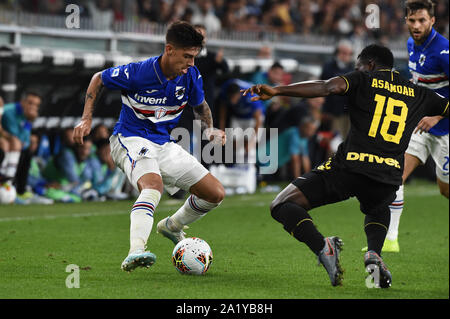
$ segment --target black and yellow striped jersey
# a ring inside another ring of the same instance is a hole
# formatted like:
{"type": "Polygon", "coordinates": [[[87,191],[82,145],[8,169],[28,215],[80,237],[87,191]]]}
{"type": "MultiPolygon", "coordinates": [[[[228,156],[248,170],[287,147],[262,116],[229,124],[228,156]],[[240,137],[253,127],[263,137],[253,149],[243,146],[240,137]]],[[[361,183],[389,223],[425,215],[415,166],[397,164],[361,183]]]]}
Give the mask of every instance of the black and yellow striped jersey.
{"type": "Polygon", "coordinates": [[[412,134],[419,121],[425,116],[431,116],[448,114],[448,100],[438,95],[431,90],[416,85],[401,76],[398,72],[386,69],[372,72],[353,71],[341,77],[347,82],[347,88],[344,94],[348,96],[349,101],[348,109],[351,122],[351,127],[348,136],[340,146],[331,164],[365,175],[375,180],[390,184],[400,185],[402,181],[404,154],[412,134]]]}

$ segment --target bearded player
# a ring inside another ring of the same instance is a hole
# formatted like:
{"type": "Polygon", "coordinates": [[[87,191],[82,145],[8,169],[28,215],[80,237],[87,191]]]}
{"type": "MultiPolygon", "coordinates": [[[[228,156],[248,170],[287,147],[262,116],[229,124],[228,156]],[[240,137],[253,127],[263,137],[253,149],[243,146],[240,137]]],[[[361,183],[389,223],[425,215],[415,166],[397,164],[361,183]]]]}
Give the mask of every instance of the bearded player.
{"type": "MultiPolygon", "coordinates": [[[[409,59],[409,69],[412,75],[412,81],[419,86],[426,87],[447,98],[449,97],[449,40],[444,37],[433,28],[435,22],[434,3],[430,0],[407,0],[405,11],[405,18],[410,34],[407,44],[409,59]]],[[[402,178],[404,183],[415,169],[426,162],[427,158],[431,155],[436,165],[436,178],[440,193],[448,199],[449,195],[449,120],[440,116],[424,117],[419,123],[415,132],[412,136],[405,154],[404,172],[402,178]]],[[[399,252],[398,233],[399,225],[404,203],[403,183],[397,192],[395,201],[390,205],[391,217],[390,225],[383,248],[383,252],[399,252]]]]}

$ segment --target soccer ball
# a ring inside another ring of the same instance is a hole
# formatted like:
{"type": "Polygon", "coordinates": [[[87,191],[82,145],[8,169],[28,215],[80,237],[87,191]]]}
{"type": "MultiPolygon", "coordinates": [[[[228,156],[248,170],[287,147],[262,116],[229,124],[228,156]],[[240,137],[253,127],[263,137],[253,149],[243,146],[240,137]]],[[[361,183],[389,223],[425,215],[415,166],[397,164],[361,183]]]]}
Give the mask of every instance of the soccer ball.
{"type": "Polygon", "coordinates": [[[0,204],[10,204],[14,202],[16,198],[16,190],[14,186],[7,182],[8,183],[0,184],[0,204]]]}
{"type": "Polygon", "coordinates": [[[211,249],[207,242],[199,238],[193,237],[191,238],[186,238],[178,243],[175,247],[172,254],[172,262],[177,270],[181,273],[184,274],[203,275],[207,272],[212,262],[213,258],[212,250],[211,249]]]}

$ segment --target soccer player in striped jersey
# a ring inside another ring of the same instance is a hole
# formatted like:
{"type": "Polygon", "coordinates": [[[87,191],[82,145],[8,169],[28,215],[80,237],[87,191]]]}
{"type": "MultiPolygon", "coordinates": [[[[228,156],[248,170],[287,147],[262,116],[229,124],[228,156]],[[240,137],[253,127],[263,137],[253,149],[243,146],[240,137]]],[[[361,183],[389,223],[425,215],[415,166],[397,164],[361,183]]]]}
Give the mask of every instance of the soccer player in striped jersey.
{"type": "MultiPolygon", "coordinates": [[[[406,22],[411,36],[407,42],[407,46],[409,57],[409,69],[412,75],[412,81],[418,85],[426,87],[447,98],[449,97],[449,40],[444,37],[432,27],[435,22],[434,9],[434,3],[430,0],[407,0],[405,11],[406,22]]],[[[410,143],[406,151],[403,178],[403,183],[418,166],[425,163],[430,154],[436,165],[437,184],[442,195],[449,199],[449,120],[440,116],[434,117],[424,117],[419,123],[416,131],[412,136],[410,143]]],[[[391,221],[388,233],[383,248],[383,252],[399,252],[398,233],[400,218],[403,210],[404,198],[403,184],[397,192],[397,197],[390,207],[391,213],[391,221]]]]}
{"type": "Polygon", "coordinates": [[[153,225],[153,218],[164,187],[171,194],[177,192],[180,188],[191,193],[182,207],[172,215],[161,220],[156,227],[158,232],[176,243],[184,239],[183,227],[201,218],[221,203],[224,197],[224,190],[220,182],[190,154],[172,140],[170,133],[177,123],[184,108],[193,107],[195,117],[201,121],[206,136],[215,142],[225,144],[225,132],[214,129],[210,108],[204,98],[201,75],[194,65],[194,58],[201,51],[204,37],[187,22],[176,22],[170,26],[167,32],[164,53],[140,62],[110,68],[95,74],[92,78],[87,91],[82,119],[74,130],[74,141],[82,145],[84,136],[88,135],[91,129],[92,117],[95,101],[103,86],[109,89],[121,91],[122,107],[119,119],[110,138],[111,155],[116,165],[123,170],[129,181],[140,193],[131,210],[130,219],[130,250],[120,267],[125,271],[131,271],[138,267],[150,267],[156,260],[156,256],[147,249],[147,241],[153,225]]]}

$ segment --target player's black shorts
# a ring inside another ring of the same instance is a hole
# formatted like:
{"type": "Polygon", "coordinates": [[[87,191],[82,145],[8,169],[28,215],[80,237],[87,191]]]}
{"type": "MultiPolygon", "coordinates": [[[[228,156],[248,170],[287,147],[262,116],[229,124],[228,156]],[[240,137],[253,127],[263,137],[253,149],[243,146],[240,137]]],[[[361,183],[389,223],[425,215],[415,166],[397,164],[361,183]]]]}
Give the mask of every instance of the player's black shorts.
{"type": "Polygon", "coordinates": [[[306,197],[309,201],[311,208],[317,207],[342,201],[354,196],[360,201],[360,209],[364,214],[373,215],[377,215],[380,213],[385,213],[389,206],[395,199],[398,186],[379,182],[360,174],[350,172],[344,169],[334,167],[328,170],[314,170],[298,178],[292,182],[306,197]]]}

